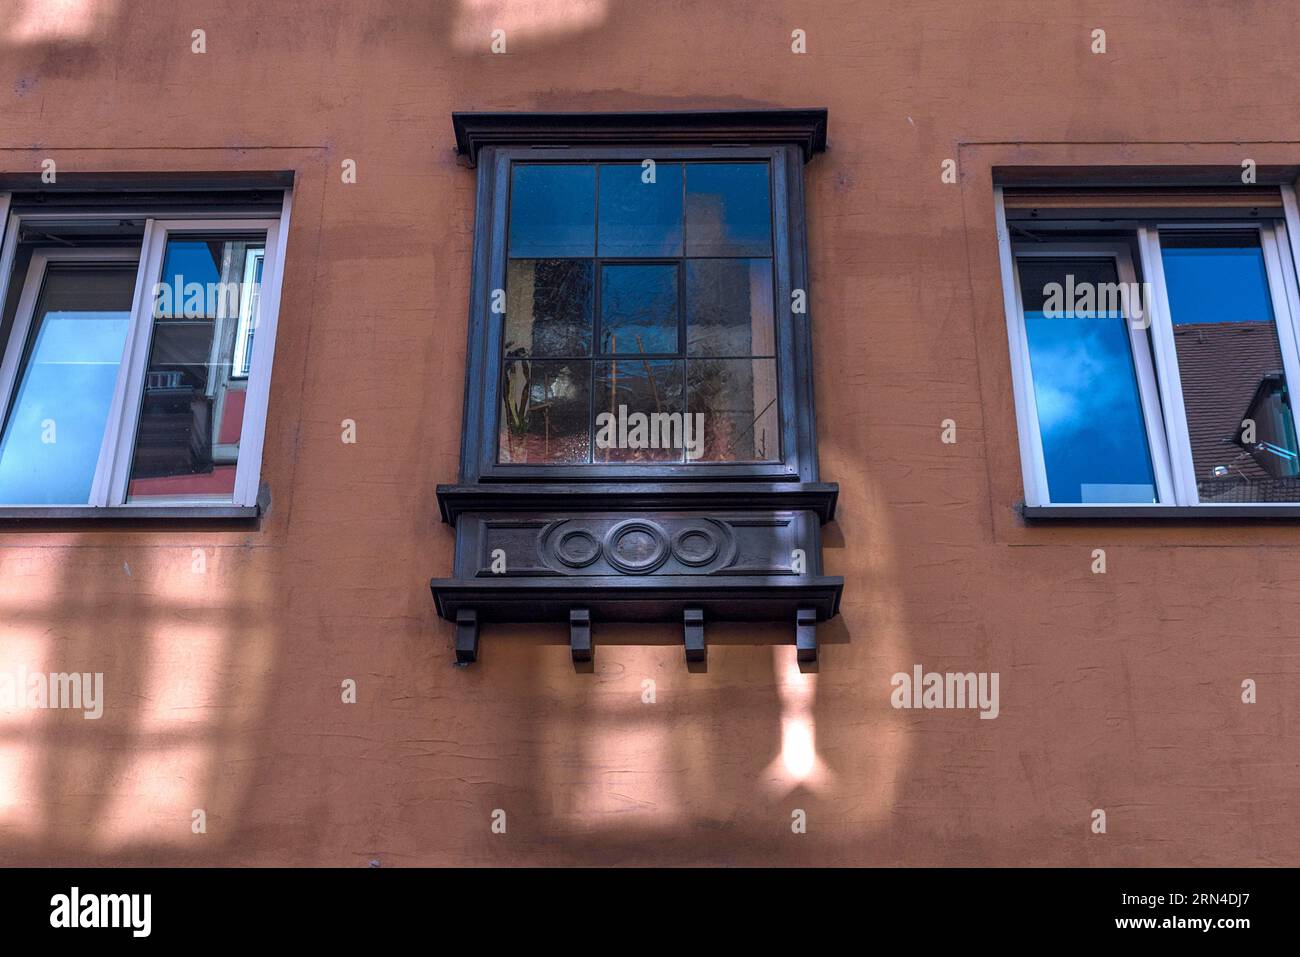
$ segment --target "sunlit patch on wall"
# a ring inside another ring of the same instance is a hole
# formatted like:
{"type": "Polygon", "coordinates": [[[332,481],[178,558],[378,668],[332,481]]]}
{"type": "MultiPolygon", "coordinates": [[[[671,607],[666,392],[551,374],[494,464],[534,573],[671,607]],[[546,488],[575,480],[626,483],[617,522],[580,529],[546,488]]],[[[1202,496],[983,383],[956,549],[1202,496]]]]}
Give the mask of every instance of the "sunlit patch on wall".
{"type": "MultiPolygon", "coordinates": [[[[679,765],[677,729],[663,720],[663,712],[620,694],[617,700],[611,695],[599,709],[603,719],[599,732],[590,729],[577,735],[584,742],[577,760],[570,763],[569,771],[557,780],[559,800],[555,809],[578,825],[583,821],[635,820],[660,824],[681,820],[682,812],[678,781],[664,770],[679,765]]],[[[586,722],[583,715],[574,715],[574,728],[581,728],[586,722]]]]}
{"type": "Polygon", "coordinates": [[[833,779],[830,770],[817,754],[813,706],[815,701],[817,674],[801,672],[793,647],[777,646],[772,649],[776,689],[781,703],[781,741],[779,758],[768,767],[766,775],[768,785],[775,793],[785,793],[801,785],[816,791],[827,787],[833,779]]]}
{"type": "MultiPolygon", "coordinates": [[[[210,770],[211,750],[197,740],[190,744],[145,749],[136,744],[130,764],[115,771],[112,788],[90,829],[97,850],[111,850],[138,843],[200,848],[195,842],[207,839],[207,835],[196,835],[191,832],[192,809],[204,806],[201,797],[210,770]]],[[[207,827],[212,830],[212,809],[209,805],[207,827]]]]}
{"type": "Polygon", "coordinates": [[[607,19],[609,0],[462,0],[458,8],[453,34],[455,49],[464,52],[492,52],[495,31],[505,31],[496,37],[496,48],[508,54],[520,49],[516,44],[536,40],[559,39],[569,35],[597,28],[607,19]]]}
{"type": "Polygon", "coordinates": [[[35,787],[40,778],[36,750],[26,743],[14,739],[15,729],[5,714],[0,730],[0,835],[26,835],[39,829],[43,819],[42,805],[36,798],[35,787]]]}
{"type": "Polygon", "coordinates": [[[16,10],[6,16],[0,26],[0,36],[12,43],[32,43],[85,40],[96,34],[115,12],[117,5],[116,0],[27,0],[16,4],[16,10]]]}

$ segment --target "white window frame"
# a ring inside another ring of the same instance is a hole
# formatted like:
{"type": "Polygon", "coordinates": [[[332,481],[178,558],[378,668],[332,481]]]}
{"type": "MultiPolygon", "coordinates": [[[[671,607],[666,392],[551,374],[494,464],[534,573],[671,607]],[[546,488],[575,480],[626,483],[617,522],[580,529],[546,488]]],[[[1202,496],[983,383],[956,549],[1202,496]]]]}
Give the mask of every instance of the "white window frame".
{"type": "MultiPolygon", "coordinates": [[[[174,506],[257,506],[284,265],[293,193],[286,189],[279,216],[264,218],[172,215],[165,219],[147,219],[139,249],[42,251],[33,254],[33,264],[52,258],[139,258],[130,325],[108,416],[89,501],[65,504],[70,507],[163,508],[174,506]],[[189,232],[212,234],[262,232],[266,236],[259,310],[249,372],[234,489],[231,501],[199,497],[154,498],[128,503],[127,492],[153,330],[153,288],[160,278],[168,235],[189,232]]],[[[15,390],[18,368],[35,300],[25,288],[10,336],[0,346],[0,422],[4,421],[15,390]]],[[[9,195],[0,193],[0,224],[4,224],[0,255],[0,304],[5,301],[16,254],[21,216],[9,213],[9,195]]],[[[112,211],[88,210],[82,212],[32,215],[30,220],[121,218],[112,211]]],[[[0,509],[43,509],[51,506],[0,503],[0,509]]],[[[32,269],[26,279],[30,286],[32,269]]]]}
{"type": "MultiPolygon", "coordinates": [[[[1136,275],[1128,247],[1121,243],[1084,241],[1076,243],[1041,243],[1028,247],[1012,247],[1012,264],[1017,323],[1019,327],[1019,355],[1015,359],[1028,390],[1028,403],[1032,429],[1030,451],[1033,458],[1035,474],[1041,477],[1041,504],[1050,504],[1041,434],[1037,417],[1031,361],[1020,290],[1018,260],[1026,258],[1087,259],[1109,260],[1115,264],[1118,282],[1126,284],[1135,283],[1136,275]]],[[[1174,489],[1165,434],[1160,412],[1157,382],[1144,329],[1126,311],[1123,317],[1128,336],[1157,498],[1159,504],[1173,504],[1174,489]]],[[[1100,508],[1111,503],[1096,503],[1100,508]]]]}
{"type": "MultiPolygon", "coordinates": [[[[12,328],[0,365],[0,429],[6,424],[12,402],[16,397],[23,353],[28,340],[49,264],[68,262],[138,262],[140,251],[121,247],[112,248],[80,247],[82,248],[46,249],[33,252],[23,280],[12,328]]],[[[101,474],[104,462],[102,442],[91,487],[91,501],[95,496],[95,488],[102,480],[101,474]]],[[[110,400],[105,429],[106,435],[113,415],[115,393],[110,400]]],[[[89,503],[59,503],[59,504],[84,505],[89,503]]]]}
{"type": "Polygon", "coordinates": [[[1160,231],[1249,229],[1259,236],[1286,380],[1300,388],[1300,289],[1296,264],[1300,259],[1300,209],[1294,188],[1282,188],[1286,222],[1176,222],[1134,227],[1144,279],[1153,295],[1146,305],[1150,339],[1148,347],[1147,329],[1126,318],[1158,495],[1158,503],[1052,503],[1047,483],[1016,259],[1035,256],[1070,258],[1096,256],[1115,259],[1120,282],[1136,281],[1128,244],[1082,237],[1076,242],[1013,245],[1006,222],[1002,187],[994,187],[1001,273],[1026,505],[1043,509],[1088,510],[1197,507],[1206,509],[1263,510],[1292,507],[1299,503],[1203,503],[1199,501],[1160,244],[1160,231]]]}

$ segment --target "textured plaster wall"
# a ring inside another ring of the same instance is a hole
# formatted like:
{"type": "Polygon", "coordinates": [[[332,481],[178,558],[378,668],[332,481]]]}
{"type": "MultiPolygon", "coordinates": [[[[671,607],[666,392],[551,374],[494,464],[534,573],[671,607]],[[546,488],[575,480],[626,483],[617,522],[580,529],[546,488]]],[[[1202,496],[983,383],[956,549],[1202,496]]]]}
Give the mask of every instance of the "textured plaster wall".
{"type": "Polygon", "coordinates": [[[413,864],[1295,864],[1300,846],[1297,685],[1300,669],[1300,527],[1246,526],[1024,528],[1013,509],[1022,496],[988,172],[997,163],[1291,163],[1300,161],[1300,27],[1288,3],[983,2],[649,3],[622,0],[406,3],[0,2],[0,171],[144,170],[295,169],[298,175],[263,471],[274,502],[260,529],[0,529],[0,667],[105,672],[106,714],[0,711],[0,863],[413,864]],[[596,672],[575,675],[560,627],[485,628],[480,664],[453,668],[448,625],[436,619],[426,581],[450,570],[452,535],[437,519],[433,488],[456,477],[475,181],[452,155],[452,110],[594,110],[828,106],[831,149],[806,167],[822,476],[842,485],[838,521],[826,530],[826,571],[846,578],[842,617],[824,627],[820,673],[799,672],[786,628],[712,627],[708,673],[687,673],[676,628],[597,626],[596,672]],[[1000,672],[1001,715],[891,709],[889,676],[919,663],[928,669],[1000,672]],[[940,182],[941,162],[959,159],[959,184],[940,182]],[[507,54],[488,54],[494,28],[507,30],[507,54]],[[1089,833],[1092,809],[1107,810],[1108,833],[1089,833]],[[1240,682],[1258,681],[1258,704],[1240,703],[1240,682]],[[1091,574],[1093,548],[1107,549],[1107,575],[1091,574]],[[1092,29],[1106,29],[1108,53],[1090,53],[1092,29]],[[793,29],[807,31],[807,54],[789,52],[793,29]],[[339,701],[344,678],[358,682],[357,704],[339,701]],[[340,442],[342,419],[357,421],[356,445],[340,442]],[[191,31],[206,29],[207,54],[191,53],[191,31]],[[342,160],[357,161],[357,184],[340,182],[342,160]],[[938,441],[946,418],[957,421],[957,444],[938,441]],[[807,812],[807,834],[790,832],[793,809],[807,812]],[[490,832],[493,809],[507,812],[507,834],[490,832]],[[207,834],[191,833],[193,809],[206,810],[207,834]]]}

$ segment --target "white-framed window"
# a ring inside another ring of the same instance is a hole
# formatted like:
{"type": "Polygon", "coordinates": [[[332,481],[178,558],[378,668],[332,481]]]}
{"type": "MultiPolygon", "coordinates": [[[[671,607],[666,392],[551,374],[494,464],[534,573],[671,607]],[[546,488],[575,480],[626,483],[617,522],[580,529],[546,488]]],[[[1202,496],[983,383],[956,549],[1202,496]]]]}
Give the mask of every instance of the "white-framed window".
{"type": "Polygon", "coordinates": [[[1110,508],[1260,507],[1300,501],[1300,452],[1291,391],[1300,380],[1300,305],[1296,266],[1297,212],[1294,190],[1282,188],[1276,215],[1161,216],[1159,209],[1079,226],[1077,221],[1009,226],[1001,186],[996,195],[1002,277],[1026,504],[1042,511],[1110,508]]]}
{"type": "Polygon", "coordinates": [[[277,214],[168,213],[151,216],[98,204],[82,210],[32,211],[10,207],[10,195],[0,195],[0,508],[227,506],[256,506],[291,194],[287,189],[277,214]]]}

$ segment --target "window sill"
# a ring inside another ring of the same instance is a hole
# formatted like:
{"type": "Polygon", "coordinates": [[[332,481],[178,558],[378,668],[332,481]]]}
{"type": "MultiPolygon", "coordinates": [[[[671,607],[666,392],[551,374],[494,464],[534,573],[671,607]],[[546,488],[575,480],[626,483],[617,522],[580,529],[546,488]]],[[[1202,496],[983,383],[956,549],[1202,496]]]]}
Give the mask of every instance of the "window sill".
{"type": "Polygon", "coordinates": [[[104,507],[80,506],[0,506],[0,527],[28,527],[64,524],[106,524],[127,526],[145,523],[156,525],[181,524],[254,524],[261,514],[260,506],[204,505],[140,506],[128,505],[104,507]]]}
{"type": "Polygon", "coordinates": [[[1300,503],[1262,503],[1184,506],[1160,505],[1078,505],[1018,506],[1018,511],[1027,522],[1034,523],[1060,521],[1130,521],[1191,522],[1222,521],[1283,521],[1300,519],[1300,503]]]}
{"type": "Polygon", "coordinates": [[[438,485],[437,497],[443,521],[454,526],[461,514],[468,512],[529,511],[576,511],[680,509],[714,510],[741,506],[774,509],[809,509],[824,523],[833,520],[838,492],[836,483],[764,482],[732,482],[544,483],[514,483],[466,485],[438,485]]]}

